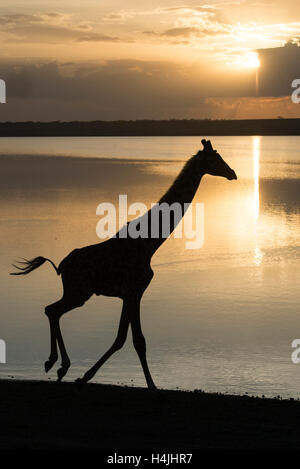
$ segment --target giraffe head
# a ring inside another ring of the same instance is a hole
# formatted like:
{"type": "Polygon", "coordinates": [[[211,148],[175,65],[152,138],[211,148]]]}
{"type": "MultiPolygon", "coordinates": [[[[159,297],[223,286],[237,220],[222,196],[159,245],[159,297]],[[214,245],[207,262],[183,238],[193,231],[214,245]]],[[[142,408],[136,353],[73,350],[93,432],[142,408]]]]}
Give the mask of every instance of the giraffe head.
{"type": "Polygon", "coordinates": [[[200,158],[206,174],[224,177],[230,180],[238,179],[237,178],[236,174],[222,158],[218,153],[217,150],[214,150],[210,141],[208,140],[202,139],[201,143],[202,142],[204,149],[199,151],[196,155],[200,158]]]}

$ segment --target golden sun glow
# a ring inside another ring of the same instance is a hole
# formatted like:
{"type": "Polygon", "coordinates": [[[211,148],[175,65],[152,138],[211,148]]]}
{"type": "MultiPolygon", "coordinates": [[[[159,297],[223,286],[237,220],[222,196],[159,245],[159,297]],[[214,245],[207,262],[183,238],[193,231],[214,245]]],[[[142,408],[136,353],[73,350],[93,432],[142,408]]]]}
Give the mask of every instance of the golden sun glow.
{"type": "Polygon", "coordinates": [[[237,58],[237,59],[234,63],[235,66],[246,68],[256,68],[260,67],[260,62],[258,56],[256,52],[249,51],[243,55],[237,58]]]}
{"type": "Polygon", "coordinates": [[[255,52],[250,52],[242,59],[241,64],[243,66],[249,68],[256,68],[260,67],[260,62],[258,56],[255,52]]]}

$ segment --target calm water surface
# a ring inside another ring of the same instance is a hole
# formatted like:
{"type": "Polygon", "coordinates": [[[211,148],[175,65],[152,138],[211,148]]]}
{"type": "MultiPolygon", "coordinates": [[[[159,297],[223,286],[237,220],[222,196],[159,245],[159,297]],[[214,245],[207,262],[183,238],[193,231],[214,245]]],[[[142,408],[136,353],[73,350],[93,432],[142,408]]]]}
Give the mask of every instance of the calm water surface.
{"type": "MultiPolygon", "coordinates": [[[[157,251],[152,261],[155,276],[142,301],[142,323],[147,342],[148,358],[153,377],[159,387],[191,389],[272,396],[276,395],[300,397],[300,366],[291,362],[291,340],[300,337],[300,137],[258,137],[211,137],[213,145],[239,176],[236,182],[205,175],[197,193],[196,202],[203,202],[205,207],[204,246],[198,250],[185,250],[185,241],[171,238],[157,251]]],[[[44,307],[60,298],[62,291],[60,279],[47,264],[26,277],[9,277],[10,264],[19,257],[45,256],[57,263],[74,248],[99,242],[96,233],[96,206],[103,201],[117,203],[119,194],[128,194],[128,202],[155,203],[169,186],[185,161],[201,147],[200,138],[195,137],[95,138],[1,138],[0,148],[1,264],[0,337],[7,342],[7,365],[0,365],[0,376],[12,375],[17,378],[55,379],[55,369],[45,376],[42,365],[49,354],[49,325],[43,313],[44,307]]],[[[121,299],[93,297],[85,305],[63,316],[61,326],[72,363],[67,379],[72,380],[82,375],[106,350],[115,338],[121,307],[121,299]]],[[[99,382],[144,385],[144,377],[129,334],[126,346],[106,363],[93,380],[99,382]]]]}

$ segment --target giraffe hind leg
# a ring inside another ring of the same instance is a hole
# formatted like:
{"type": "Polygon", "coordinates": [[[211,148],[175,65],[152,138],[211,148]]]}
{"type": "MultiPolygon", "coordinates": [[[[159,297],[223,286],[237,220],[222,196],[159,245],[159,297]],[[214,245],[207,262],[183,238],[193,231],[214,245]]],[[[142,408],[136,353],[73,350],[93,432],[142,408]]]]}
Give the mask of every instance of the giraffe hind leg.
{"type": "Polygon", "coordinates": [[[48,359],[44,364],[45,372],[48,373],[57,361],[58,357],[57,343],[55,326],[55,322],[57,318],[60,305],[61,305],[62,299],[56,302],[45,307],[45,313],[48,318],[49,322],[50,330],[50,355],[48,359]]]}
{"type": "Polygon", "coordinates": [[[48,317],[50,326],[50,335],[51,349],[49,358],[44,365],[46,373],[51,369],[58,359],[58,354],[57,345],[61,355],[61,367],[57,370],[58,382],[66,375],[71,363],[65,347],[59,324],[60,319],[63,314],[71,310],[84,304],[85,300],[71,299],[64,297],[62,299],[50,305],[45,308],[45,313],[48,317]]]}

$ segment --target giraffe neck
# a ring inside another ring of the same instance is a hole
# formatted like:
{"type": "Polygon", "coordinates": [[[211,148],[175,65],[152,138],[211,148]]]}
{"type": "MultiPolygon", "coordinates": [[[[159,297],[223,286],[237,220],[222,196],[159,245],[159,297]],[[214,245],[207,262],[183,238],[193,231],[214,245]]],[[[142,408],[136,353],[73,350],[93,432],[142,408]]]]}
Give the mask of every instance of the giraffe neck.
{"type": "MultiPolygon", "coordinates": [[[[198,156],[194,156],[188,160],[188,161],[166,193],[162,196],[157,205],[164,204],[170,206],[173,204],[177,204],[178,209],[180,205],[181,212],[180,219],[178,216],[174,217],[174,212],[170,210],[170,220],[168,224],[168,229],[170,234],[172,233],[183,216],[189,205],[192,201],[195,195],[205,171],[201,169],[201,163],[198,156]]],[[[155,238],[151,236],[151,225],[153,218],[153,211],[157,210],[157,206],[147,212],[143,217],[146,217],[149,229],[149,236],[146,238],[139,238],[138,241],[141,247],[150,258],[160,246],[167,238],[161,234],[161,220],[159,223],[158,232],[155,238]]],[[[155,220],[159,220],[156,216],[155,220]]]]}
{"type": "Polygon", "coordinates": [[[171,204],[176,202],[182,205],[191,203],[195,195],[205,171],[201,171],[201,164],[198,156],[194,156],[189,159],[173,183],[165,194],[161,198],[158,203],[165,203],[171,204]]]}

